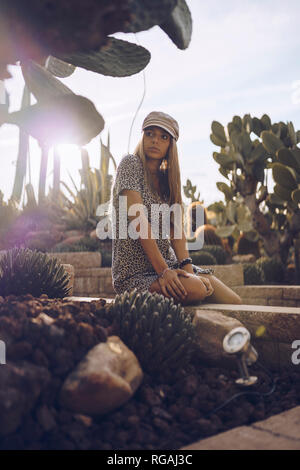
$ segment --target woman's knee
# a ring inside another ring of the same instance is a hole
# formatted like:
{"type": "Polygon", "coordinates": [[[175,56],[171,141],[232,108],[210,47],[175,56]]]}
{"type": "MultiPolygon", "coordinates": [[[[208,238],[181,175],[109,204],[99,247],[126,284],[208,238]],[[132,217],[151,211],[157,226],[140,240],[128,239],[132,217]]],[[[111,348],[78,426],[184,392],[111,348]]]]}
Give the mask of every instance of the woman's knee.
{"type": "Polygon", "coordinates": [[[180,279],[183,284],[185,289],[186,289],[187,295],[184,301],[184,305],[185,304],[192,302],[197,302],[201,301],[206,298],[207,291],[206,287],[200,279],[196,276],[192,275],[191,277],[185,278],[180,277],[180,279]]]}

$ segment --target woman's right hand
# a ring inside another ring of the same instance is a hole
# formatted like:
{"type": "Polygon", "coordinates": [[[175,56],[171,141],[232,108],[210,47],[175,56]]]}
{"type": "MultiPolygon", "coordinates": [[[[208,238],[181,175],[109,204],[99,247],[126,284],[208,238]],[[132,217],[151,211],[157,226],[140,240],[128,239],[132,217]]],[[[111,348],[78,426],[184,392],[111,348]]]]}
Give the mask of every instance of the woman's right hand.
{"type": "Polygon", "coordinates": [[[209,279],[204,276],[197,276],[197,277],[201,282],[204,285],[205,289],[205,297],[207,297],[213,294],[214,290],[211,283],[209,279]]]}
{"type": "Polygon", "coordinates": [[[179,279],[179,274],[184,277],[188,277],[191,275],[182,269],[172,269],[170,268],[165,271],[163,276],[158,278],[158,281],[160,285],[162,292],[165,296],[169,298],[173,297],[177,300],[183,300],[187,297],[187,293],[183,285],[179,279]]]}

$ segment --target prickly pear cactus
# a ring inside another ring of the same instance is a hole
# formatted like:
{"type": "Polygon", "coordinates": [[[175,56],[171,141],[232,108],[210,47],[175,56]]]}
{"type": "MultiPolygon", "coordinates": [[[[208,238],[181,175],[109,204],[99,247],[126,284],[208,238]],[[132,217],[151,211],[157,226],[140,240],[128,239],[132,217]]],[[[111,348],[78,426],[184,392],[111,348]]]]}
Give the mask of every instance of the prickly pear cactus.
{"type": "Polygon", "coordinates": [[[117,295],[114,302],[107,312],[107,318],[115,325],[115,332],[136,355],[144,371],[152,374],[156,373],[165,375],[174,374],[187,365],[195,344],[195,330],[190,316],[184,313],[184,310],[180,304],[176,305],[173,299],[169,299],[161,295],[147,291],[139,292],[135,289],[130,292],[126,291],[121,295],[117,295]]]}
{"type": "MultiPolygon", "coordinates": [[[[220,147],[220,152],[214,152],[213,157],[220,166],[219,170],[222,175],[229,180],[229,184],[223,183],[217,183],[218,188],[224,193],[227,204],[235,202],[240,198],[250,212],[252,227],[263,241],[266,254],[271,257],[276,257],[285,263],[289,248],[300,232],[300,149],[296,146],[300,141],[300,131],[295,131],[292,122],[285,123],[281,122],[272,124],[270,117],[265,114],[259,119],[248,114],[242,118],[235,115],[226,130],[218,121],[213,121],[211,138],[212,142],[220,147]],[[274,193],[269,194],[267,180],[267,169],[272,169],[275,184],[274,193]],[[254,133],[259,139],[251,139],[254,133]]],[[[235,224],[231,223],[231,227],[225,222],[224,226],[220,227],[217,232],[220,236],[228,236],[229,231],[236,239],[235,224]]],[[[226,213],[228,219],[236,222],[236,217],[232,218],[229,209],[226,213]]],[[[247,226],[242,229],[243,232],[251,231],[251,227],[247,226]]],[[[248,226],[247,213],[244,218],[248,226]]]]}

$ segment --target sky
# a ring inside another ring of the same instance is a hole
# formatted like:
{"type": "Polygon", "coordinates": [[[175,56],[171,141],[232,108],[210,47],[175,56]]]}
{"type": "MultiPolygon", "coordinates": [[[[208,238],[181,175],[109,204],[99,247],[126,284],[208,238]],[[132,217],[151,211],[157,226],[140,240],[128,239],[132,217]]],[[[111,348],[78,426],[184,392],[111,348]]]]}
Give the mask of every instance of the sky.
{"type": "MultiPolygon", "coordinates": [[[[275,0],[233,0],[204,2],[200,0],[186,0],[193,18],[193,33],[190,45],[185,51],[179,50],[164,32],[156,26],[147,31],[134,34],[116,33],[115,37],[140,44],[150,51],[151,59],[144,71],[130,77],[120,78],[107,77],[78,68],[71,76],[61,80],[76,93],[91,99],[107,124],[101,134],[86,145],[90,158],[91,167],[100,167],[100,136],[105,144],[110,131],[111,151],[117,164],[128,151],[132,152],[141,136],[141,128],[144,117],[153,110],[163,111],[173,116],[179,122],[180,132],[178,146],[182,186],[188,178],[196,187],[205,206],[225,198],[216,186],[217,181],[227,181],[218,171],[218,165],[213,159],[212,154],[219,149],[210,141],[211,124],[215,119],[225,125],[236,115],[250,114],[259,117],[267,113],[273,122],[292,121],[296,130],[300,129],[300,63],[299,59],[300,43],[299,27],[300,3],[296,0],[279,1],[275,0]],[[133,120],[144,93],[145,80],[145,97],[134,123],[133,120]],[[129,144],[129,132],[133,122],[133,127],[129,144]]],[[[0,176],[0,188],[6,200],[10,197],[13,185],[18,147],[18,127],[4,124],[0,129],[0,152],[2,160],[0,176]]],[[[61,147],[62,179],[72,187],[68,171],[79,184],[80,153],[75,146],[61,147]]],[[[19,66],[9,66],[14,78],[4,81],[10,97],[10,111],[19,110],[24,83],[19,66]]],[[[37,190],[39,174],[40,154],[38,144],[34,139],[30,139],[31,180],[37,190]]],[[[47,187],[52,186],[52,159],[49,160],[47,187]]],[[[28,172],[25,183],[30,182],[28,172]]],[[[112,164],[109,171],[114,174],[112,164]]]]}

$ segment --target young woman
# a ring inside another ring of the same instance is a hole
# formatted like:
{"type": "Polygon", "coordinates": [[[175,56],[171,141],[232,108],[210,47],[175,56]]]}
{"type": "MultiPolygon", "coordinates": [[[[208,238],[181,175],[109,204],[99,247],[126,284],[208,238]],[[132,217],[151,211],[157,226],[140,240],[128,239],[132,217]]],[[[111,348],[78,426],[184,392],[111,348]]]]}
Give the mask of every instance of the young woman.
{"type": "Polygon", "coordinates": [[[167,239],[161,217],[154,217],[153,207],[164,204],[170,207],[174,204],[182,208],[180,172],[176,142],[179,136],[178,122],[166,113],[154,111],[145,118],[142,128],[143,135],[133,154],[125,155],[119,164],[113,188],[113,205],[115,217],[115,225],[112,248],[112,276],[114,289],[118,293],[134,289],[160,293],[169,298],[173,297],[176,302],[187,305],[201,301],[216,303],[241,304],[241,298],[228,287],[213,275],[213,269],[205,269],[194,266],[187,250],[184,229],[179,229],[182,236],[178,237],[178,219],[171,215],[171,222],[167,239]],[[154,228],[154,221],[158,229],[154,228]]]}

